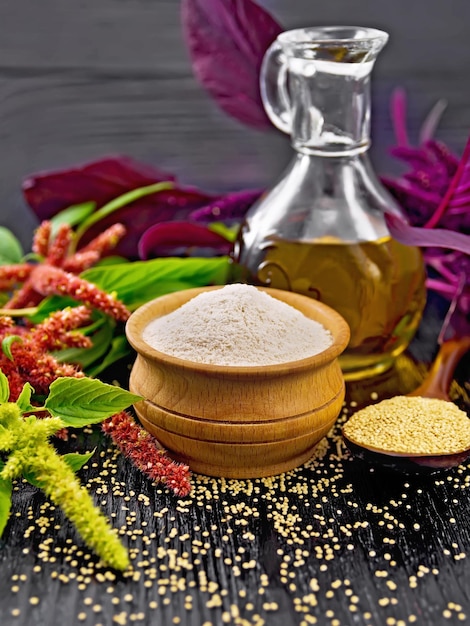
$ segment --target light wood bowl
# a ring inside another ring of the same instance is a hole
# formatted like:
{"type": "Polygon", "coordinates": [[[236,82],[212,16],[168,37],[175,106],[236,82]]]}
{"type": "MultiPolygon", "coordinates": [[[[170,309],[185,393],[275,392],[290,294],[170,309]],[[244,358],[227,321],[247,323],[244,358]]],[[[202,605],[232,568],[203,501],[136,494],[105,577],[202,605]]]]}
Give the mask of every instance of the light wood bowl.
{"type": "Polygon", "coordinates": [[[259,289],[301,311],[304,315],[321,323],[333,335],[333,343],[329,348],[314,356],[287,363],[263,366],[226,366],[197,363],[165,354],[153,348],[142,339],[143,330],[153,319],[168,314],[199,294],[218,287],[206,287],[181,291],[163,296],[144,305],[133,313],[127,323],[126,334],[137,355],[130,377],[129,389],[145,399],[135,405],[136,413],[143,425],[176,460],[186,463],[194,472],[230,478],[251,478],[273,475],[290,470],[308,460],[318,442],[324,437],[336,420],[344,399],[344,379],[337,359],[349,342],[349,328],[343,318],[329,307],[313,299],[291,292],[267,288],[259,289]]]}

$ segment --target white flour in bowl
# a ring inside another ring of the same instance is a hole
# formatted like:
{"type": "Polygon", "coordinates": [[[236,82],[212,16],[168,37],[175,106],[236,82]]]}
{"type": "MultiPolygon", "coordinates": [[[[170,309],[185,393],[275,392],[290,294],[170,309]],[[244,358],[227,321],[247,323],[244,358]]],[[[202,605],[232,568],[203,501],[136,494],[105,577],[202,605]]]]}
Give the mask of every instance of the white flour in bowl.
{"type": "Polygon", "coordinates": [[[235,284],[200,294],[167,315],[153,320],[144,329],[143,338],[149,345],[164,353],[194,362],[233,366],[261,366],[288,362],[312,356],[323,351],[332,344],[332,336],[321,324],[308,318],[295,308],[249,285],[235,284]]]}

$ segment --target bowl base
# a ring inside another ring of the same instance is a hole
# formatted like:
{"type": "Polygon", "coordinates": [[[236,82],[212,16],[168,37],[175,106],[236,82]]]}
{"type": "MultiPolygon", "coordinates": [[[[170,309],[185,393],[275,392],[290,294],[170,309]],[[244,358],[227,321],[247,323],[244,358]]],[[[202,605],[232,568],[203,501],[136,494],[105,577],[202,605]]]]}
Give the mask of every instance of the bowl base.
{"type": "MultiPolygon", "coordinates": [[[[174,449],[171,444],[172,439],[176,440],[177,444],[182,444],[179,436],[160,428],[144,417],[141,411],[136,409],[137,416],[143,427],[153,435],[162,449],[167,450],[172,459],[188,466],[192,472],[215,477],[242,479],[252,479],[273,476],[295,469],[311,458],[317,445],[330,429],[336,420],[334,419],[324,426],[323,434],[317,435],[314,442],[302,447],[301,452],[294,453],[278,462],[266,462],[262,455],[259,456],[259,465],[252,462],[248,463],[246,458],[237,463],[235,459],[237,450],[240,451],[240,447],[227,444],[199,441],[202,445],[206,444],[211,446],[216,453],[213,462],[210,461],[209,455],[204,459],[192,457],[190,453],[183,453],[174,449]],[[220,451],[225,448],[224,454],[220,451]],[[162,442],[162,436],[166,441],[162,442]]],[[[285,451],[289,449],[289,440],[281,442],[272,442],[282,445],[285,451]]],[[[195,448],[200,451],[200,445],[195,448]]]]}

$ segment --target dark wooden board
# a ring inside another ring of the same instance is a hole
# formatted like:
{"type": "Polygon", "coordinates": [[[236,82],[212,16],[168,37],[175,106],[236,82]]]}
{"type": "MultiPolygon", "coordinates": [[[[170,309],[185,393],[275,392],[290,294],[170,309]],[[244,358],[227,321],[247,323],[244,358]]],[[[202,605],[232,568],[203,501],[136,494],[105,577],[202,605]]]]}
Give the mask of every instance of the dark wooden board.
{"type": "MultiPolygon", "coordinates": [[[[98,447],[93,459],[80,475],[133,553],[133,573],[123,577],[100,567],[59,511],[52,508],[37,490],[23,483],[16,485],[12,518],[0,544],[0,622],[2,626],[80,626],[127,624],[277,626],[318,624],[332,626],[434,625],[466,623],[470,616],[469,523],[470,465],[463,466],[443,476],[409,477],[371,468],[342,454],[337,430],[324,457],[274,481],[229,482],[195,477],[193,496],[178,500],[162,487],[154,486],[113,450],[97,429],[69,445],[83,451],[98,447]]],[[[82,0],[71,4],[52,0],[2,0],[0,10],[0,223],[13,229],[27,248],[35,220],[22,199],[20,182],[28,173],[71,165],[111,153],[124,153],[177,173],[183,182],[219,191],[273,183],[290,157],[289,140],[275,133],[260,133],[243,127],[220,112],[195,82],[181,36],[177,0],[82,0]]],[[[410,127],[415,133],[426,113],[440,97],[449,101],[438,135],[460,153],[470,129],[470,47],[468,43],[470,4],[467,0],[357,1],[266,0],[265,4],[288,28],[308,24],[352,23],[383,27],[392,37],[376,65],[373,86],[373,159],[380,174],[397,167],[387,153],[394,140],[388,106],[392,90],[401,85],[408,91],[410,127]]],[[[436,322],[429,318],[414,352],[429,359],[435,347],[436,322]]],[[[346,409],[351,412],[357,399],[350,388],[346,409]]],[[[468,380],[468,359],[460,378],[468,380]]]]}

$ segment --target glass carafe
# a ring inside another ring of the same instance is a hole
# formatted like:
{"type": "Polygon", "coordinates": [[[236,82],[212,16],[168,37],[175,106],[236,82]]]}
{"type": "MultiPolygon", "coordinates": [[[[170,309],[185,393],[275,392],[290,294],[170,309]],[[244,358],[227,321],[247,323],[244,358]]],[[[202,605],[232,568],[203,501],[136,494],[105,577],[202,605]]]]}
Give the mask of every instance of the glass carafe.
{"type": "Polygon", "coordinates": [[[370,144],[370,76],[376,57],[388,39],[387,33],[375,29],[351,27],[300,28],[282,33],[265,54],[261,74],[261,91],[266,112],[277,127],[290,135],[295,155],[280,180],[250,210],[242,227],[233,254],[233,279],[302,293],[325,302],[343,315],[351,328],[351,342],[340,362],[346,379],[358,379],[386,370],[410,342],[418,326],[425,302],[424,267],[421,252],[416,248],[404,246],[391,238],[384,219],[384,210],[400,213],[400,209],[378,180],[371,166],[367,152],[370,144]]]}

